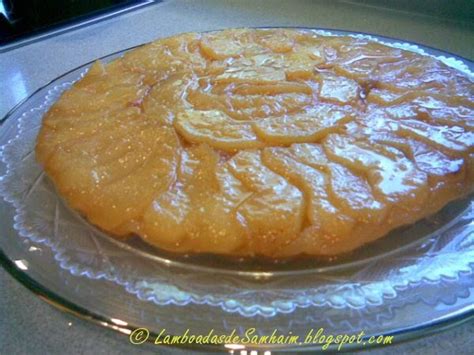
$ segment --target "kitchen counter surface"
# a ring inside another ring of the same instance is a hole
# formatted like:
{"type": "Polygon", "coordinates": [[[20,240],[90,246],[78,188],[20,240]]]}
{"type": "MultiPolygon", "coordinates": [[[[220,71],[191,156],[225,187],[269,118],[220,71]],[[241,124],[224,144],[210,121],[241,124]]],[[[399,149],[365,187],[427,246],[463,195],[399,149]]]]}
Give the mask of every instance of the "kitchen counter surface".
{"type": "MultiPolygon", "coordinates": [[[[441,20],[433,16],[385,9],[354,1],[261,1],[225,0],[197,1],[166,1],[141,8],[92,25],[35,42],[0,54],[0,117],[4,116],[9,110],[36,90],[58,76],[84,63],[116,51],[180,32],[213,30],[228,27],[259,26],[302,26],[340,29],[373,33],[407,40],[446,50],[469,59],[474,58],[473,34],[474,24],[467,21],[441,20]]],[[[126,337],[77,318],[54,308],[24,288],[4,270],[0,268],[0,353],[11,354],[36,353],[62,354],[66,348],[69,353],[120,354],[135,351],[181,354],[188,353],[181,350],[132,346],[126,337]]],[[[421,354],[430,353],[468,353],[473,347],[474,322],[469,322],[438,334],[407,343],[372,351],[373,354],[394,352],[421,354]]]]}

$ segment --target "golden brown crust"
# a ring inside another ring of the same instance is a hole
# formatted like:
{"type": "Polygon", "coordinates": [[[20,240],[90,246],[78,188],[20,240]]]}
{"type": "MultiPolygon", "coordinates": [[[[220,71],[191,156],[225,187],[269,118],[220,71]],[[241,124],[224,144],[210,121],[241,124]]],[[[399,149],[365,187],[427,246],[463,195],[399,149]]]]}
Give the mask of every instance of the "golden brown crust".
{"type": "Polygon", "coordinates": [[[177,252],[208,252],[236,255],[292,256],[301,254],[334,255],[352,250],[387,233],[398,226],[412,223],[435,212],[451,201],[469,194],[474,188],[473,131],[474,85],[470,79],[434,59],[362,39],[320,36],[309,31],[240,29],[203,34],[189,33],[159,40],[134,50],[109,64],[95,63],[84,77],[62,96],[46,115],[37,142],[36,157],[67,202],[96,225],[118,237],[136,234],[151,244],[177,252]]]}

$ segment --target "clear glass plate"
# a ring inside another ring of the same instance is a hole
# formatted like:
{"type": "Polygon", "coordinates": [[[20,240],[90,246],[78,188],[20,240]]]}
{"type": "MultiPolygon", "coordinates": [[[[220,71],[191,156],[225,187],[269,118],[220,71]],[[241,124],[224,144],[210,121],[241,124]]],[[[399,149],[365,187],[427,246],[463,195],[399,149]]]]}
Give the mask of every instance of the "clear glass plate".
{"type": "MultiPolygon", "coordinates": [[[[362,329],[367,335],[396,334],[403,338],[423,334],[428,327],[463,320],[473,314],[473,303],[470,291],[474,286],[474,203],[471,197],[450,204],[437,214],[414,225],[402,228],[346,257],[331,261],[309,259],[276,263],[265,260],[232,259],[208,255],[198,256],[179,256],[149,246],[138,239],[117,242],[89,224],[65,205],[35,160],[34,145],[43,115],[59,96],[87,71],[88,63],[58,78],[35,93],[14,109],[4,118],[0,132],[0,180],[1,258],[4,265],[22,282],[57,305],[127,334],[136,327],[146,327],[154,334],[166,327],[168,333],[181,334],[188,328],[196,334],[206,334],[211,329],[220,334],[230,334],[233,329],[242,334],[254,326],[260,334],[271,334],[275,328],[282,334],[306,335],[310,328],[324,328],[326,334],[359,334],[362,329]]],[[[350,35],[377,40],[386,44],[436,57],[451,66],[471,76],[474,63],[437,50],[371,35],[350,33],[350,35]]],[[[108,62],[123,54],[125,50],[102,58],[108,62]]],[[[319,344],[302,344],[305,349],[321,349],[319,344]]],[[[319,33],[341,35],[347,32],[318,30],[319,33]]],[[[277,348],[290,346],[274,344],[270,347],[262,345],[250,348],[277,348]]]]}

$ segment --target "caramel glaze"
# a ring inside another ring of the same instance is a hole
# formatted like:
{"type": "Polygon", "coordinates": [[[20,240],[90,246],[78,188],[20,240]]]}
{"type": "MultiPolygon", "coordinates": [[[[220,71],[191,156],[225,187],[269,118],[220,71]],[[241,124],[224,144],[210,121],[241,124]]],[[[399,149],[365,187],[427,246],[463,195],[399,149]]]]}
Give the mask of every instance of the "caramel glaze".
{"type": "Polygon", "coordinates": [[[316,35],[311,31],[278,29],[264,30],[239,29],[202,34],[190,33],[158,40],[132,51],[108,64],[96,62],[84,77],[67,90],[45,116],[36,147],[37,158],[67,202],[94,224],[117,237],[137,235],[153,245],[175,252],[201,252],[243,256],[259,255],[280,258],[305,254],[327,256],[345,253],[383,236],[396,227],[413,223],[437,211],[450,201],[468,195],[474,187],[473,81],[466,76],[432,58],[362,39],[316,35]]]}

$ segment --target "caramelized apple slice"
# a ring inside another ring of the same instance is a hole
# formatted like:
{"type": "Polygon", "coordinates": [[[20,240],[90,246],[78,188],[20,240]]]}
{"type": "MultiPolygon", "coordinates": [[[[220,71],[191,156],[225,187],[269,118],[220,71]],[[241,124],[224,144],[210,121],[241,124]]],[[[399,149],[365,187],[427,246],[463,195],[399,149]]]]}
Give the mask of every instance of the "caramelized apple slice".
{"type": "MultiPolygon", "coordinates": [[[[143,220],[145,237],[150,243],[162,246],[168,249],[185,251],[190,250],[207,252],[206,251],[225,253],[236,249],[244,240],[245,232],[236,215],[227,190],[221,188],[220,179],[229,180],[228,176],[221,176],[227,173],[218,167],[218,156],[211,148],[204,146],[195,146],[182,154],[177,183],[169,190],[163,194],[157,195],[150,207],[146,210],[143,220]]],[[[235,193],[236,189],[234,181],[233,186],[235,193]]]]}
{"type": "Polygon", "coordinates": [[[111,151],[119,150],[122,145],[117,144],[117,140],[130,139],[140,129],[144,128],[148,125],[142,120],[138,109],[134,108],[130,108],[113,114],[90,114],[86,116],[72,117],[68,117],[62,120],[57,120],[52,124],[44,124],[42,130],[42,134],[46,134],[51,138],[38,142],[37,148],[38,158],[42,161],[46,161],[54,151],[60,146],[64,148],[75,146],[75,149],[80,150],[84,149],[87,153],[93,150],[98,153],[94,158],[101,156],[105,158],[111,154],[117,155],[111,151]],[[90,149],[81,146],[91,144],[90,149]],[[130,127],[130,130],[126,130],[120,127],[130,127]]]}
{"type": "Polygon", "coordinates": [[[291,156],[296,160],[315,169],[323,171],[328,172],[327,167],[329,161],[321,145],[317,144],[311,144],[305,143],[303,144],[293,144],[290,148],[291,156]]]}
{"type": "Polygon", "coordinates": [[[427,175],[421,171],[408,159],[398,150],[374,144],[369,145],[362,142],[356,142],[345,136],[332,134],[323,143],[324,148],[326,153],[330,159],[366,176],[377,198],[390,203],[395,203],[406,208],[420,208],[428,195],[427,175]]]}
{"type": "Polygon", "coordinates": [[[289,31],[282,29],[276,30],[257,30],[255,36],[257,44],[258,43],[264,47],[269,49],[275,53],[285,53],[291,51],[294,45],[295,41],[295,34],[293,31],[289,31]]]}
{"type": "Polygon", "coordinates": [[[269,256],[285,244],[297,237],[302,225],[304,214],[304,201],[302,193],[283,178],[270,170],[262,162],[260,152],[256,151],[241,151],[228,162],[231,171],[252,194],[239,206],[238,211],[244,218],[249,231],[253,250],[264,251],[269,256]]]}
{"type": "Polygon", "coordinates": [[[284,65],[286,76],[288,80],[307,80],[312,79],[315,72],[315,67],[323,62],[322,53],[319,48],[309,47],[303,47],[299,48],[285,56],[285,63],[284,65]]]}
{"type": "Polygon", "coordinates": [[[402,136],[412,137],[454,154],[461,154],[472,151],[474,144],[474,132],[468,131],[459,126],[432,125],[425,122],[409,119],[398,121],[398,133],[402,136]]]}
{"type": "Polygon", "coordinates": [[[204,55],[208,58],[212,60],[222,60],[229,57],[236,57],[240,55],[243,51],[242,45],[236,40],[229,40],[228,38],[216,36],[207,36],[201,40],[200,45],[201,50],[204,55]]]}
{"type": "Polygon", "coordinates": [[[320,88],[319,97],[323,100],[336,103],[343,104],[354,102],[359,98],[359,94],[360,88],[357,82],[351,79],[339,76],[324,74],[326,75],[322,75],[320,88]]]}
{"type": "Polygon", "coordinates": [[[293,147],[289,148],[265,148],[262,155],[262,159],[266,166],[286,178],[292,184],[299,188],[305,194],[306,208],[306,217],[309,223],[316,228],[323,234],[330,235],[346,236],[352,229],[354,224],[354,220],[336,208],[330,200],[327,190],[329,182],[328,176],[323,172],[302,163],[296,160],[292,151],[293,147]]]}
{"type": "Polygon", "coordinates": [[[48,173],[54,178],[61,193],[73,207],[81,211],[94,223],[105,229],[112,229],[129,220],[139,217],[144,209],[150,202],[154,194],[158,192],[164,192],[173,181],[179,148],[179,144],[176,134],[168,128],[162,127],[150,132],[150,139],[142,142],[147,145],[135,154],[148,154],[148,158],[130,171],[127,166],[118,160],[115,167],[110,172],[116,174],[116,179],[111,175],[104,181],[98,173],[93,159],[85,152],[79,155],[72,149],[58,149],[51,158],[52,166],[63,166],[60,170],[48,169],[48,173]],[[121,165],[126,173],[120,170],[121,165]]]}
{"type": "Polygon", "coordinates": [[[272,83],[286,80],[285,72],[281,69],[270,67],[264,66],[260,67],[254,66],[244,66],[239,67],[232,67],[226,70],[215,78],[215,81],[219,83],[252,83],[256,84],[263,83],[272,83]]]}
{"type": "Polygon", "coordinates": [[[185,238],[187,233],[185,221],[190,209],[190,201],[189,197],[184,190],[184,185],[180,182],[176,182],[171,189],[155,197],[150,206],[146,208],[143,216],[142,229],[141,231],[144,239],[148,242],[155,245],[163,247],[174,247],[179,246],[181,241],[185,238]]]}
{"type": "Polygon", "coordinates": [[[211,60],[224,60],[228,58],[237,57],[244,55],[250,55],[253,53],[261,52],[262,48],[261,46],[254,43],[254,36],[251,30],[243,29],[237,29],[239,30],[223,31],[216,33],[204,34],[200,42],[200,48],[205,57],[211,60]]]}
{"type": "Polygon", "coordinates": [[[372,189],[364,178],[357,176],[348,169],[341,165],[331,162],[328,166],[330,179],[329,188],[330,197],[333,202],[338,208],[349,216],[363,223],[381,223],[386,216],[387,210],[385,204],[377,201],[372,192],[372,189]]]}
{"type": "Polygon", "coordinates": [[[434,124],[451,126],[458,125],[462,127],[467,131],[474,131],[474,109],[472,101],[458,98],[453,98],[441,95],[433,96],[422,96],[413,100],[413,104],[417,106],[418,116],[424,121],[428,121],[434,124]]]}
{"type": "Polygon", "coordinates": [[[272,117],[254,122],[254,128],[257,135],[267,142],[274,144],[288,144],[300,142],[315,142],[329,134],[341,130],[343,124],[354,118],[350,112],[329,106],[318,105],[314,108],[303,113],[295,114],[290,116],[272,117]]]}
{"type": "Polygon", "coordinates": [[[189,214],[191,210],[192,203],[198,201],[192,201],[193,191],[201,185],[194,186],[199,179],[204,180],[202,185],[206,185],[210,191],[215,190],[215,184],[213,180],[213,170],[217,162],[216,154],[205,147],[197,147],[189,151],[183,150],[179,156],[178,167],[176,171],[176,181],[167,192],[156,194],[151,204],[145,211],[143,218],[143,230],[144,236],[150,243],[167,247],[172,249],[180,247],[182,243],[188,236],[190,232],[190,227],[188,224],[189,214]]]}
{"type": "Polygon", "coordinates": [[[289,93],[290,94],[281,94],[272,96],[250,95],[243,96],[239,95],[233,95],[227,98],[227,108],[224,108],[225,112],[231,117],[237,120],[252,120],[269,117],[280,116],[295,113],[303,110],[303,108],[311,103],[311,99],[310,95],[289,93]]]}
{"type": "Polygon", "coordinates": [[[463,173],[464,159],[449,156],[425,143],[416,139],[410,138],[404,138],[391,133],[380,133],[382,132],[371,135],[371,140],[387,145],[392,146],[400,150],[413,161],[414,161],[419,169],[427,173],[431,177],[435,177],[443,179],[463,179],[463,173]]]}
{"type": "Polygon", "coordinates": [[[146,74],[148,83],[151,84],[158,79],[177,72],[190,73],[203,69],[206,65],[206,60],[201,55],[199,47],[199,35],[190,33],[186,33],[177,36],[161,39],[145,45],[134,50],[126,53],[122,59],[124,65],[132,71],[146,74]]]}
{"type": "Polygon", "coordinates": [[[179,113],[175,122],[175,128],[181,135],[189,141],[195,143],[206,143],[216,148],[231,151],[237,149],[241,149],[262,147],[263,143],[259,141],[250,124],[246,122],[236,121],[233,120],[222,112],[214,110],[206,111],[187,110],[182,113],[179,113]]]}
{"type": "Polygon", "coordinates": [[[393,48],[374,42],[369,42],[365,40],[356,39],[349,45],[341,46],[339,52],[340,56],[335,61],[334,71],[340,75],[349,77],[358,80],[364,80],[374,76],[377,69],[385,64],[393,63],[402,59],[406,53],[399,49],[393,48]]]}
{"type": "Polygon", "coordinates": [[[183,244],[185,248],[197,251],[209,251],[223,253],[231,252],[240,246],[244,242],[245,232],[239,220],[235,209],[229,201],[227,191],[221,187],[219,163],[220,157],[211,147],[204,145],[198,145],[188,149],[191,159],[196,160],[196,167],[193,172],[187,171],[186,189],[193,207],[186,218],[187,232],[187,237],[183,244]]]}
{"type": "Polygon", "coordinates": [[[161,124],[171,125],[175,119],[176,115],[176,112],[183,110],[186,104],[183,100],[187,93],[187,90],[192,80],[188,77],[180,75],[174,75],[160,82],[151,88],[149,90],[141,105],[145,117],[151,121],[161,124]]]}
{"type": "Polygon", "coordinates": [[[101,92],[89,91],[78,89],[75,88],[64,93],[61,99],[54,106],[55,110],[60,111],[62,115],[68,116],[73,115],[87,114],[108,111],[118,111],[126,108],[132,105],[143,97],[145,93],[145,89],[138,85],[123,85],[121,86],[116,86],[101,92]]]}
{"type": "MultiPolygon", "coordinates": [[[[393,92],[387,89],[377,88],[372,88],[367,96],[367,100],[368,102],[383,106],[387,106],[401,103],[401,102],[413,99],[413,93],[409,97],[405,93],[397,92],[393,92]]],[[[425,94],[424,92],[419,94],[425,94]]]]}
{"type": "Polygon", "coordinates": [[[281,81],[277,83],[265,84],[260,83],[256,84],[243,83],[235,86],[235,89],[232,90],[234,94],[241,95],[272,95],[298,93],[309,95],[313,95],[312,89],[307,85],[303,83],[292,82],[286,81],[281,81]]]}

